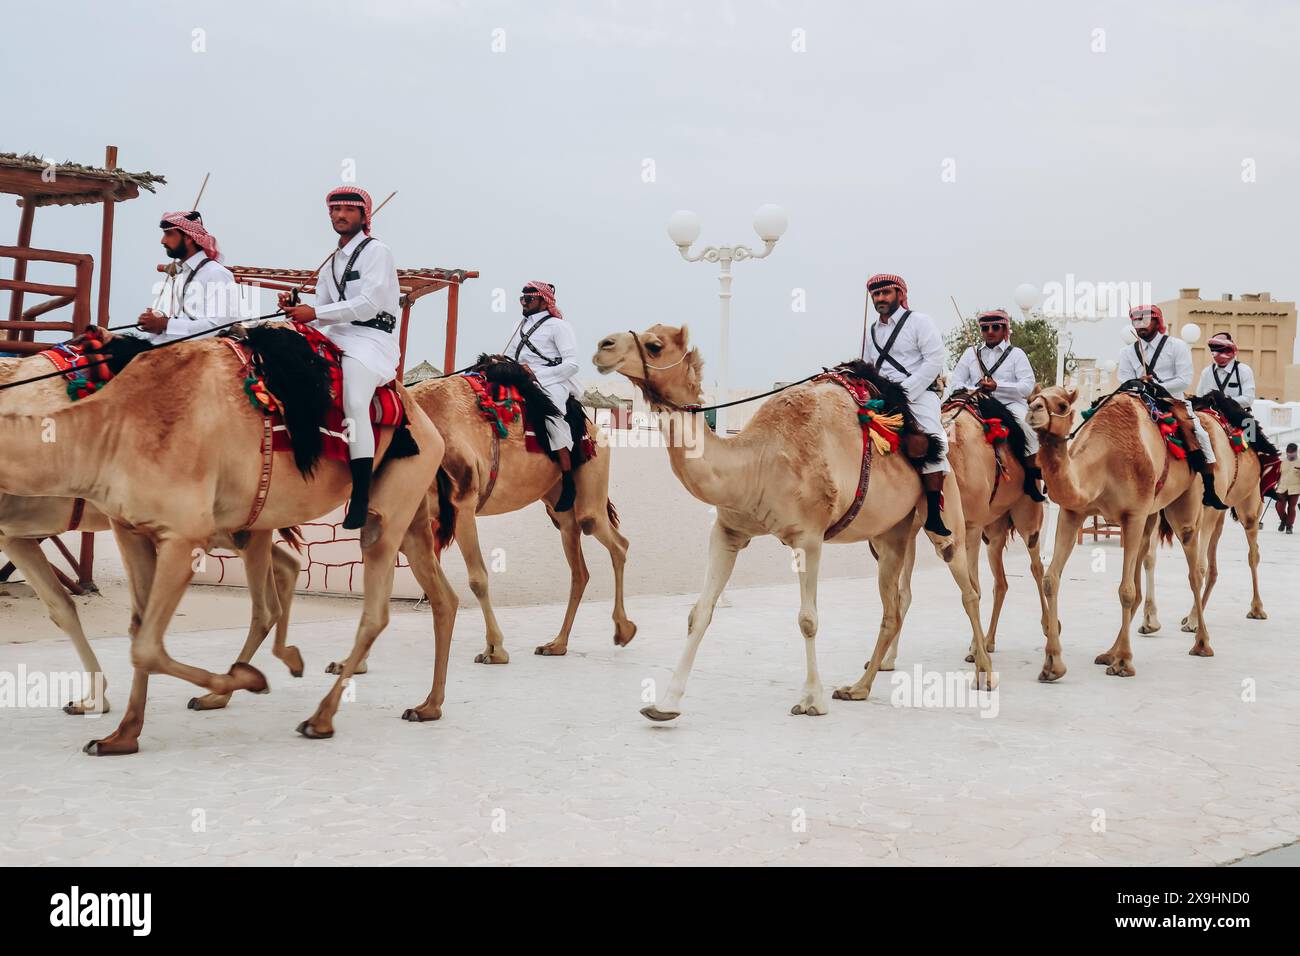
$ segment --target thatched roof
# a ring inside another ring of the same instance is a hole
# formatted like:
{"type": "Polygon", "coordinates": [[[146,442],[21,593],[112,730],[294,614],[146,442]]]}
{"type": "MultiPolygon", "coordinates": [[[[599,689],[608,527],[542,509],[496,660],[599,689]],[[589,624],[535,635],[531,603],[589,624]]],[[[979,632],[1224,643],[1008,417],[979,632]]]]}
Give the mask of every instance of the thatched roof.
{"type": "Polygon", "coordinates": [[[66,161],[52,166],[44,158],[35,155],[0,152],[0,192],[21,195],[20,206],[28,202],[36,206],[99,203],[108,200],[118,202],[137,198],[141,188],[154,193],[156,185],[165,184],[165,178],[150,172],[134,173],[124,170],[109,170],[66,161]]]}
{"type": "Polygon", "coordinates": [[[406,371],[403,380],[403,386],[409,386],[441,376],[440,370],[424,359],[416,366],[406,371]]]}
{"type": "Polygon", "coordinates": [[[631,403],[627,400],[614,396],[606,395],[594,388],[588,388],[584,393],[581,400],[581,404],[587,407],[596,408],[619,409],[628,407],[631,403]]]}

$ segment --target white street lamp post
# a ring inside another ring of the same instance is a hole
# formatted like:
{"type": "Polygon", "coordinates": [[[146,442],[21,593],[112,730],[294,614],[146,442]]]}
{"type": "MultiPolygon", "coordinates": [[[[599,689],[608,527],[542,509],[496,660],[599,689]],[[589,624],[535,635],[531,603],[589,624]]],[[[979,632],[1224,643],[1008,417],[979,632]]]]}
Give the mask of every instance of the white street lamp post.
{"type": "MultiPolygon", "coordinates": [[[[688,262],[702,261],[720,264],[719,285],[720,327],[719,395],[722,402],[726,402],[729,386],[729,334],[732,272],[732,262],[767,258],[788,226],[787,214],[778,205],[766,204],[755,211],[753,222],[754,230],[765,245],[760,253],[745,245],[707,246],[694,256],[688,251],[701,232],[700,220],[693,212],[682,210],[675,212],[669,220],[667,231],[683,259],[688,262]]],[[[716,430],[719,435],[725,435],[725,409],[718,409],[716,416],[716,430]]]]}
{"type": "Polygon", "coordinates": [[[1046,313],[1037,307],[1043,300],[1043,296],[1039,289],[1030,283],[1023,283],[1015,289],[1013,296],[1024,318],[1044,318],[1056,327],[1058,334],[1056,353],[1056,367],[1054,384],[1060,386],[1064,384],[1064,369],[1067,331],[1067,326],[1072,323],[1097,323],[1108,317],[1104,314],[1088,315],[1046,313]]]}

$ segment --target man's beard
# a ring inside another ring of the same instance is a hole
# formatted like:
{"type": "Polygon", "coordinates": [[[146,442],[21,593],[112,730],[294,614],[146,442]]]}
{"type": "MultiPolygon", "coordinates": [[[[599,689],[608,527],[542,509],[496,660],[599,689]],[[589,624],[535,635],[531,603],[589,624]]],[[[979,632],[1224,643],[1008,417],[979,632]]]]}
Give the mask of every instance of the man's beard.
{"type": "Polygon", "coordinates": [[[181,244],[175,247],[165,246],[166,253],[169,258],[180,260],[188,258],[184,245],[181,244]]]}

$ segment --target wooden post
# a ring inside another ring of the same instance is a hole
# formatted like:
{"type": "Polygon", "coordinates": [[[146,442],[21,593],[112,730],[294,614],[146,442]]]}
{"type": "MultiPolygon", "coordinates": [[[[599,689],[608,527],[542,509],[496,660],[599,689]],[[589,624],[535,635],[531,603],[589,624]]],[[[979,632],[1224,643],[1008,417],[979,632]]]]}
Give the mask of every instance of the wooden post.
{"type": "MultiPolygon", "coordinates": [[[[17,247],[30,248],[35,207],[33,197],[24,196],[17,241],[17,247]]],[[[11,293],[10,321],[17,321],[21,319],[24,293],[18,289],[11,293]]],[[[16,259],[12,277],[15,282],[24,282],[27,272],[27,259],[16,259]]],[[[11,334],[11,337],[31,341],[32,337],[26,333],[11,334]]]]}
{"type": "Polygon", "coordinates": [[[98,593],[99,590],[93,579],[94,545],[95,537],[93,532],[82,532],[79,559],[77,563],[78,583],[81,588],[89,592],[98,593]]]}
{"type": "MultiPolygon", "coordinates": [[[[109,307],[114,213],[115,205],[112,199],[105,197],[101,238],[100,273],[97,318],[99,326],[106,327],[110,326],[109,307]]],[[[106,146],[105,169],[114,171],[117,167],[117,146],[106,146]]]]}
{"type": "Polygon", "coordinates": [[[449,374],[456,369],[456,344],[459,290],[460,284],[457,280],[448,285],[448,293],[445,348],[443,374],[449,374]]]}
{"type": "Polygon", "coordinates": [[[396,380],[400,383],[404,378],[408,325],[411,308],[411,303],[408,296],[402,296],[403,305],[401,318],[399,364],[397,369],[396,380]]]}

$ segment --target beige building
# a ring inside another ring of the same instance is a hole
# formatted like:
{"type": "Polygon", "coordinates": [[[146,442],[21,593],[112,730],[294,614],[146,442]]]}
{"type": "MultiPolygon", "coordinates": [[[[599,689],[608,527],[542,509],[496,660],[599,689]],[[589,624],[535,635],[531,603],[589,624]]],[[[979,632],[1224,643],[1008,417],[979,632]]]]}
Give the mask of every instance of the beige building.
{"type": "Polygon", "coordinates": [[[1238,345],[1240,360],[1251,366],[1255,373],[1258,397],[1279,402],[1300,401],[1300,367],[1293,360],[1297,328],[1296,302],[1274,301],[1269,292],[1234,294],[1225,293],[1218,299],[1202,299],[1198,288],[1181,289],[1177,299],[1159,303],[1170,334],[1178,335],[1184,324],[1193,323],[1201,328],[1200,340],[1191,346],[1195,369],[1194,386],[1210,359],[1206,341],[1216,332],[1228,331],[1238,345]]]}

